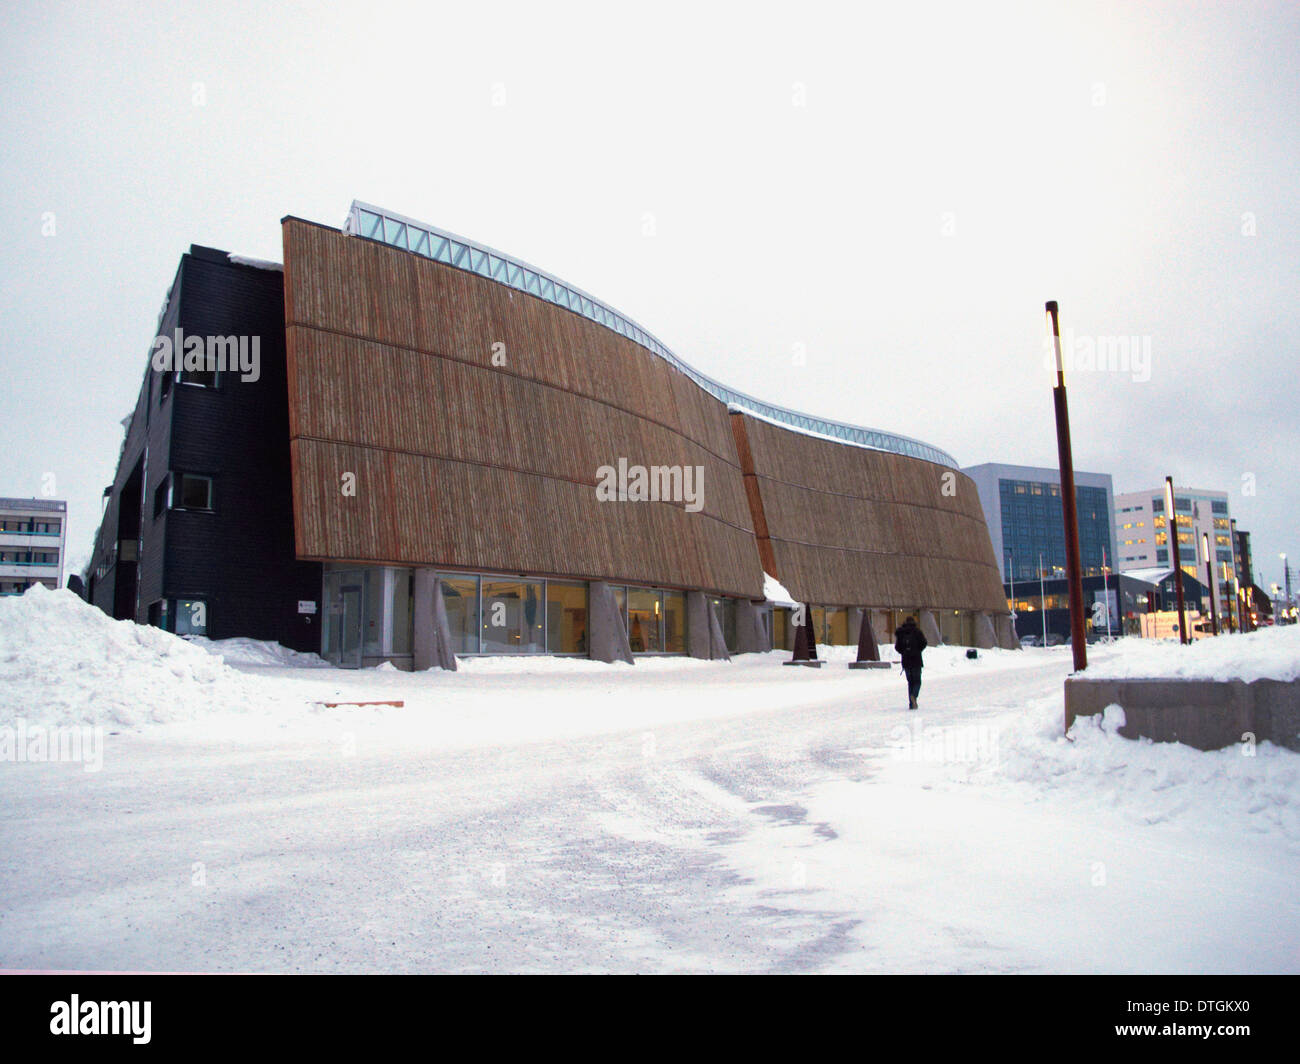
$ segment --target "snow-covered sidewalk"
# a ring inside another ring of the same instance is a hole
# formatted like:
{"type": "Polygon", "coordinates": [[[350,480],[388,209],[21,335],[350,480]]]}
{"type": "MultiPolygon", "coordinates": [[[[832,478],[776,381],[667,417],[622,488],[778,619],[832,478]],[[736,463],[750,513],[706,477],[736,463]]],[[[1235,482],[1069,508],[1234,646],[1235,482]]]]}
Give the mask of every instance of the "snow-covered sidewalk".
{"type": "MultiPolygon", "coordinates": [[[[844,648],[821,670],[782,668],[783,654],[746,656],[728,664],[652,658],[631,666],[551,659],[470,661],[458,674],[337,670],[257,644],[199,646],[94,615],[61,594],[0,603],[0,728],[82,725],[102,728],[101,764],[0,760],[0,968],[227,971],[1300,971],[1300,907],[1292,889],[1300,864],[1300,755],[1269,744],[1206,754],[1185,747],[1126,741],[1091,719],[1060,735],[1069,648],[983,653],[973,662],[957,647],[928,651],[920,713],[909,713],[897,670],[848,671],[844,648]],[[403,707],[323,707],[320,702],[396,698],[403,707]]],[[[1300,658],[1294,630],[1238,639],[1238,652],[1282,663],[1300,658]]],[[[1180,647],[1118,646],[1091,649],[1098,670],[1137,652],[1180,664],[1180,647]]]]}

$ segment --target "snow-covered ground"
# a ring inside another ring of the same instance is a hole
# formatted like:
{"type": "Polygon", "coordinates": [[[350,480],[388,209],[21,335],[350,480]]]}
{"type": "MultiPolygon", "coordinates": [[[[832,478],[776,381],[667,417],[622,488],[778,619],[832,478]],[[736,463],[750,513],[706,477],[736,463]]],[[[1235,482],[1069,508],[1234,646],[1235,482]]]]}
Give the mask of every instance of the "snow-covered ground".
{"type": "MultiPolygon", "coordinates": [[[[783,654],[749,655],[728,663],[642,658],[634,667],[561,659],[477,659],[454,674],[334,670],[316,659],[246,640],[192,643],[102,616],[67,594],[38,591],[0,603],[0,968],[189,971],[760,971],[1300,972],[1300,754],[1268,744],[1213,753],[1116,737],[1113,722],[1080,721],[1069,739],[1060,735],[1069,648],[982,652],[973,662],[958,647],[928,650],[920,713],[909,713],[899,670],[848,671],[851,648],[821,648],[832,660],[821,670],[782,667],[783,654]],[[71,736],[82,741],[80,761],[57,760],[53,752],[71,736]],[[357,700],[402,700],[400,707],[323,706],[357,700]]],[[[1095,670],[1184,672],[1190,650],[1238,657],[1258,674],[1285,676],[1300,663],[1300,630],[1223,637],[1212,651],[1133,642],[1089,649],[1095,670]]]]}

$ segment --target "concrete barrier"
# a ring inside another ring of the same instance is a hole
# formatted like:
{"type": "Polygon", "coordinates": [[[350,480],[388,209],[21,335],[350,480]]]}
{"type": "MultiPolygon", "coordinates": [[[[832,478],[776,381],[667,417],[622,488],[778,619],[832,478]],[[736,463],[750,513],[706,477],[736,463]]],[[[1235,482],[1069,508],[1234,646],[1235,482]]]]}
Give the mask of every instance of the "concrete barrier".
{"type": "Polygon", "coordinates": [[[1163,742],[1177,741],[1201,750],[1217,750],[1251,739],[1256,742],[1269,741],[1300,751],[1300,681],[1257,680],[1252,682],[1186,679],[1115,679],[1072,677],[1065,680],[1065,727],[1067,732],[1078,717],[1098,715],[1113,703],[1123,708],[1126,722],[1118,734],[1129,739],[1144,737],[1163,742]]]}

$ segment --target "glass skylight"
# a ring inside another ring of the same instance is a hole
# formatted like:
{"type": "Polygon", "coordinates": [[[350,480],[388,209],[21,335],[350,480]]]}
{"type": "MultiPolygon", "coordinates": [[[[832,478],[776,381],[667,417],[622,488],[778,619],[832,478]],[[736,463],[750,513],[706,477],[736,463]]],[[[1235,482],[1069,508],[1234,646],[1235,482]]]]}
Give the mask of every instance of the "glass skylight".
{"type": "Polygon", "coordinates": [[[344,232],[376,241],[477,274],[566,308],[630,339],[664,360],[729,407],[744,410],[778,424],[872,449],[914,457],[958,469],[956,460],[944,451],[911,438],[859,426],[817,418],[767,403],[725,386],[683,362],[651,334],[606,304],[526,263],[456,235],[359,201],[352,202],[344,232]]]}

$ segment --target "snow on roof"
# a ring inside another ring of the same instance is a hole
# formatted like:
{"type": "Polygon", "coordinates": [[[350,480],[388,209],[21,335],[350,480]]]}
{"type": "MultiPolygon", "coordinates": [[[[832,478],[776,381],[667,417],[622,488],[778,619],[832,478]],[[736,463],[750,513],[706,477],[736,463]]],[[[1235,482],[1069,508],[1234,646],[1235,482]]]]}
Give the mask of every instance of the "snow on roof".
{"type": "Polygon", "coordinates": [[[1149,584],[1156,585],[1162,582],[1174,573],[1174,569],[1170,567],[1156,567],[1122,571],[1119,575],[1138,580],[1149,584]]]}
{"type": "Polygon", "coordinates": [[[773,575],[764,572],[764,597],[766,601],[778,606],[794,607],[798,604],[790,593],[773,575]]]}
{"type": "Polygon", "coordinates": [[[244,256],[233,253],[228,253],[227,258],[234,264],[244,265],[256,268],[279,272],[283,272],[283,267],[281,263],[244,256]]]}

